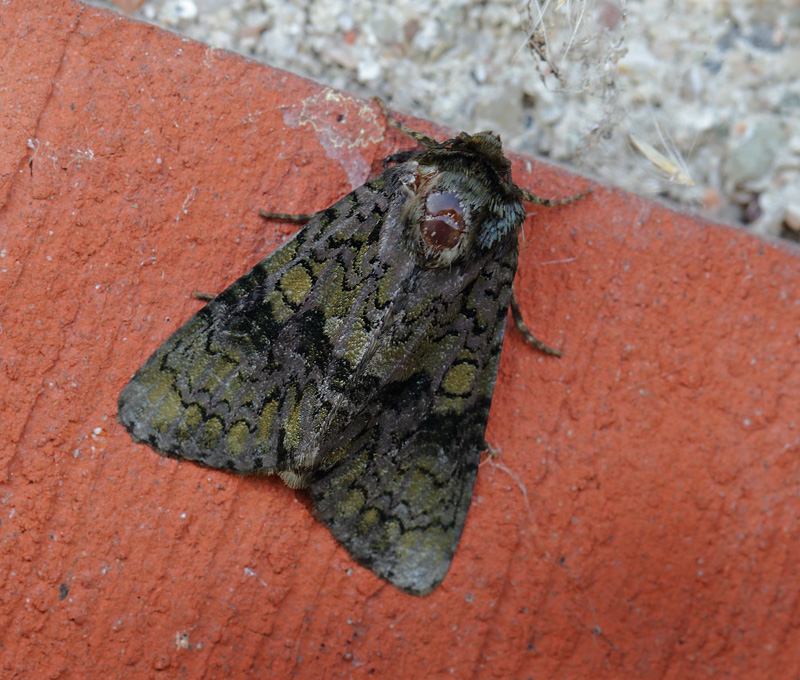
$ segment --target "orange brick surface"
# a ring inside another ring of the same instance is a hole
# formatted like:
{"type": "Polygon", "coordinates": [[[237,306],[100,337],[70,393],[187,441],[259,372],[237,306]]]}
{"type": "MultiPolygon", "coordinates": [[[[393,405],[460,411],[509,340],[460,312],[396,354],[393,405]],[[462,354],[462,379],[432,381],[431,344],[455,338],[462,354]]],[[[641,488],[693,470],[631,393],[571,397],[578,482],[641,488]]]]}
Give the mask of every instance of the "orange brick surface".
{"type": "MultiPolygon", "coordinates": [[[[149,354],[200,306],[190,291],[219,292],[277,246],[295,227],[262,223],[256,208],[302,213],[326,207],[379,170],[383,156],[410,146],[372,106],[289,74],[67,0],[39,3],[10,0],[0,14],[0,590],[0,675],[4,678],[654,678],[791,678],[800,675],[800,342],[799,250],[673,212],[661,205],[604,186],[571,207],[535,210],[525,229],[517,287],[523,310],[540,338],[565,350],[561,360],[534,353],[509,329],[486,438],[501,453],[482,466],[461,545],[443,586],[425,599],[405,595],[355,564],[311,514],[305,497],[273,479],[243,479],[162,458],[131,440],[115,419],[118,391],[149,354]]],[[[515,180],[542,195],[565,196],[586,187],[586,181],[539,162],[515,159],[515,180]]]]}

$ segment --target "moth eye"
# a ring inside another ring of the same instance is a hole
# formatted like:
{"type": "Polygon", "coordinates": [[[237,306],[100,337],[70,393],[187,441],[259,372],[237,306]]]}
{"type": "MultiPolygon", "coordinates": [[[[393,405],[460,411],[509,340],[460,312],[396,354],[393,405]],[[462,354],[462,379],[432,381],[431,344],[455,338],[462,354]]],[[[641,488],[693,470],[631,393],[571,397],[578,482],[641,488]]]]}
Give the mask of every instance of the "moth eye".
{"type": "Polygon", "coordinates": [[[425,207],[425,216],[420,224],[420,234],[423,240],[432,248],[437,251],[447,250],[456,246],[460,240],[465,228],[463,210],[455,192],[446,192],[442,193],[434,193],[427,196],[425,207]]]}

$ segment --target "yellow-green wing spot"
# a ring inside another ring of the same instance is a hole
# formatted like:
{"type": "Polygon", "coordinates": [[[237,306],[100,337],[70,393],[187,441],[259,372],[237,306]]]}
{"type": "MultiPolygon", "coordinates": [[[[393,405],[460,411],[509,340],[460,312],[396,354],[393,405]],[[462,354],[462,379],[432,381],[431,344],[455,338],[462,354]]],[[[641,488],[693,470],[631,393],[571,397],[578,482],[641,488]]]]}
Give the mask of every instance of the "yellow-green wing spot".
{"type": "Polygon", "coordinates": [[[313,281],[306,268],[302,265],[296,265],[282,276],[280,283],[283,294],[290,304],[296,307],[299,306],[312,287],[313,281]]]}
{"type": "Polygon", "coordinates": [[[475,366],[467,363],[456,363],[448,370],[443,381],[443,386],[446,392],[453,395],[463,396],[469,394],[473,387],[475,376],[477,370],[475,366]]]}

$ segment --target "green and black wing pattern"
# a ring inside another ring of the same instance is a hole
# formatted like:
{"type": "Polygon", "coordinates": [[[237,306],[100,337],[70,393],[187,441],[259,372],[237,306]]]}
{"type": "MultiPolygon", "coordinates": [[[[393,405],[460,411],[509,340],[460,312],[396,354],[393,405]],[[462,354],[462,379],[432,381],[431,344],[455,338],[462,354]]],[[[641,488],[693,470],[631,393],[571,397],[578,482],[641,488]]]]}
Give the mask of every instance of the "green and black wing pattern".
{"type": "Polygon", "coordinates": [[[388,376],[370,396],[361,412],[343,430],[336,449],[329,453],[324,471],[311,482],[309,489],[317,514],[355,559],[405,591],[416,594],[427,594],[444,579],[463,529],[480,458],[502,343],[516,255],[512,250],[504,261],[487,263],[484,272],[494,276],[476,278],[459,296],[434,298],[419,295],[417,303],[426,315],[424,333],[420,338],[390,337],[367,367],[364,380],[389,369],[388,376]],[[412,350],[393,362],[392,348],[412,345],[412,350]]]}
{"type": "Polygon", "coordinates": [[[207,305],[173,334],[146,362],[123,391],[119,400],[119,419],[135,438],[168,455],[239,473],[278,473],[314,469],[327,433],[327,424],[346,399],[353,365],[357,365],[371,335],[375,335],[389,300],[380,298],[381,264],[374,252],[388,204],[383,197],[384,175],[341,199],[207,305]],[[364,210],[363,196],[373,196],[372,206],[364,210]],[[343,327],[354,327],[348,336],[343,327]]]}
{"type": "Polygon", "coordinates": [[[242,474],[278,474],[291,486],[308,488],[316,515],[356,560],[408,593],[425,594],[437,586],[446,574],[465,522],[480,456],[495,381],[517,258],[516,230],[524,218],[522,190],[513,185],[499,139],[490,133],[460,136],[442,143],[415,135],[428,149],[415,153],[317,215],[301,231],[199,311],[150,357],[120,394],[118,418],[134,438],[167,455],[242,474]]]}

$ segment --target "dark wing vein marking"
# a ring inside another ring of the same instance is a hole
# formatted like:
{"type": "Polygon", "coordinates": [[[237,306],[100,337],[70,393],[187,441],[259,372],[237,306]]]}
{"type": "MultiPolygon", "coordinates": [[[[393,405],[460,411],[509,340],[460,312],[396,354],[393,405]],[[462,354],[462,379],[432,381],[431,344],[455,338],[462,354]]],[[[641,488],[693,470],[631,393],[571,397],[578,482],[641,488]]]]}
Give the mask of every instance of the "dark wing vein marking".
{"type": "MultiPolygon", "coordinates": [[[[119,418],[135,439],[147,443],[164,454],[239,472],[278,472],[296,467],[298,460],[311,458],[319,445],[310,439],[339,391],[345,389],[351,371],[343,370],[357,349],[341,341],[345,330],[357,320],[353,305],[367,306],[378,293],[382,264],[375,255],[377,237],[389,206],[384,185],[391,179],[388,172],[341,199],[193,316],[148,359],[119,396],[119,418]],[[362,194],[370,197],[370,210],[364,210],[362,194]],[[331,376],[334,365],[339,373],[331,376]]],[[[375,325],[375,310],[365,308],[362,321],[375,325]]]]}
{"type": "MultiPolygon", "coordinates": [[[[499,359],[516,259],[516,250],[501,260],[480,264],[488,275],[472,279],[462,295],[440,295],[425,309],[426,319],[416,319],[413,328],[418,336],[410,344],[407,338],[398,338],[400,347],[413,349],[395,361],[389,379],[383,382],[366,407],[345,427],[326,455],[324,471],[314,475],[310,491],[316,514],[356,560],[407,592],[420,595],[432,591],[445,576],[463,529],[478,467],[499,359]]],[[[390,353],[394,344],[390,334],[382,336],[381,346],[364,370],[365,375],[384,371],[385,351],[390,353]]],[[[410,325],[398,324],[398,329],[409,329],[410,325]]]]}

